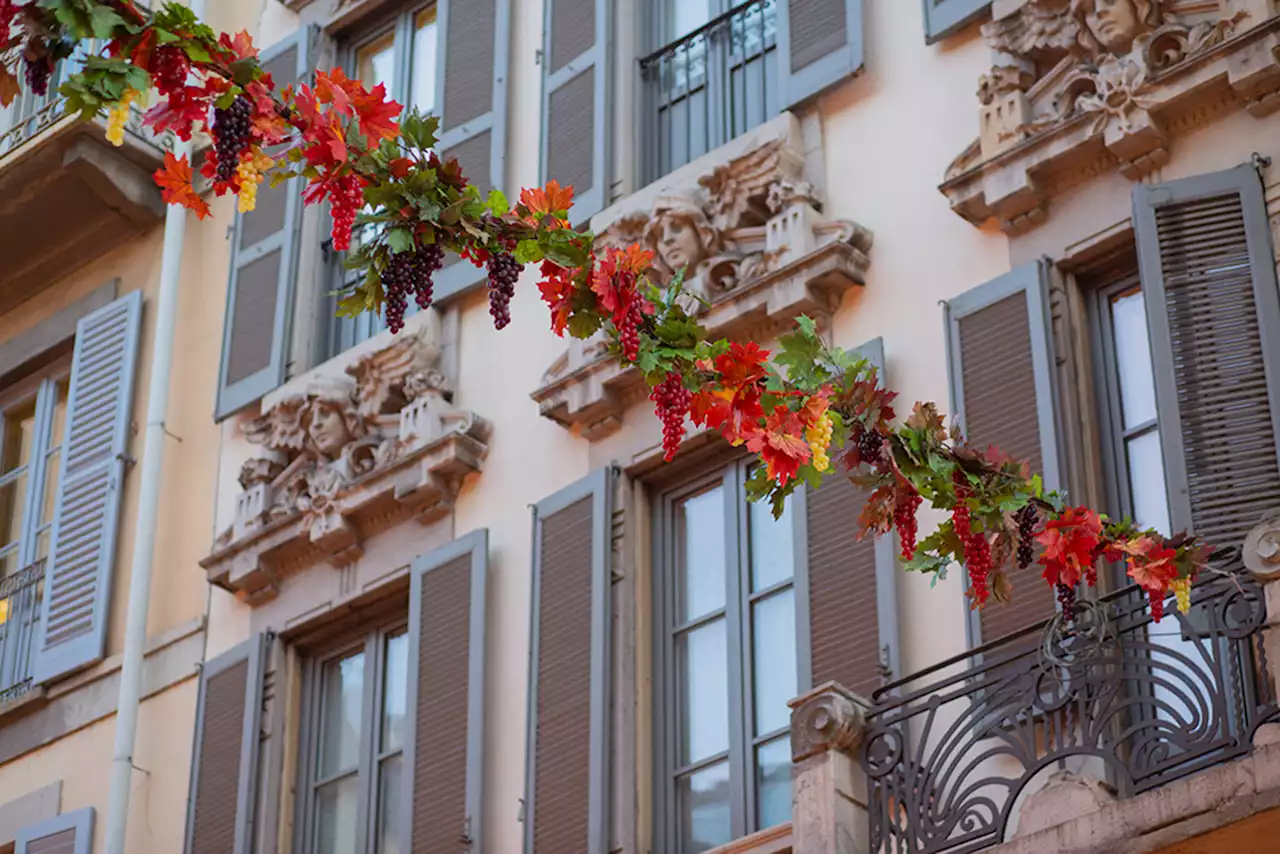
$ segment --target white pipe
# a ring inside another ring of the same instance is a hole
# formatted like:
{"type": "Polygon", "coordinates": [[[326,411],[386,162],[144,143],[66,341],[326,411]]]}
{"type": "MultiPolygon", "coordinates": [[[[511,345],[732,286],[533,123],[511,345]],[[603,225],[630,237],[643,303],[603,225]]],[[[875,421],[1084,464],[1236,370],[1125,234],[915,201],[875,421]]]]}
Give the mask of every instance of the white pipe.
{"type": "MultiPolygon", "coordinates": [[[[140,475],[140,494],[135,529],[125,633],[105,833],[107,854],[126,854],[126,838],[142,682],[161,479],[166,436],[165,420],[168,407],[179,287],[187,216],[187,209],[171,204],[166,209],[159,289],[155,305],[155,332],[140,475]]],[[[192,143],[175,140],[174,155],[191,157],[192,143]]],[[[204,0],[191,0],[190,5],[198,18],[203,16],[204,0]]]]}

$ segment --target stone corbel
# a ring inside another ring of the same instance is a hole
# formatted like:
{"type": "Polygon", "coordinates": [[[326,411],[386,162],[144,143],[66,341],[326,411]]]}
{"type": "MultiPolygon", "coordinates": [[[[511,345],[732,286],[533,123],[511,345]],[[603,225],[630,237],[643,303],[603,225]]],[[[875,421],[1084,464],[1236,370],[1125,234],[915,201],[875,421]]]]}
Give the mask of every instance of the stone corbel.
{"type": "Polygon", "coordinates": [[[1123,121],[1108,121],[1104,131],[1104,143],[1108,149],[1119,161],[1119,171],[1128,179],[1136,181],[1168,163],[1170,138],[1160,121],[1147,110],[1138,108],[1125,114],[1123,121]]]}
{"type": "Polygon", "coordinates": [[[856,756],[867,727],[861,703],[846,689],[835,683],[828,683],[792,701],[791,726],[794,850],[806,854],[858,854],[869,850],[869,821],[866,806],[866,778],[856,756]]]}
{"type": "Polygon", "coordinates": [[[1264,117],[1280,109],[1280,36],[1271,33],[1266,38],[1245,46],[1228,56],[1228,78],[1233,89],[1244,101],[1248,112],[1255,117],[1264,117]]]}
{"type": "Polygon", "coordinates": [[[1280,511],[1272,513],[1248,534],[1243,545],[1243,560],[1247,568],[1261,579],[1270,580],[1280,578],[1280,511]]]}

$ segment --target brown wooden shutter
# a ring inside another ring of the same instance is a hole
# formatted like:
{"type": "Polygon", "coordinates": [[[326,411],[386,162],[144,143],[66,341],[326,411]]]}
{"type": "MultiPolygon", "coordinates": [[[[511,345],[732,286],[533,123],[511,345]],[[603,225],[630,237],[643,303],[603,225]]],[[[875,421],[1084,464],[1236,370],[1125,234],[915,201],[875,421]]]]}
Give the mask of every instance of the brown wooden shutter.
{"type": "MultiPolygon", "coordinates": [[[[959,419],[969,442],[981,449],[993,445],[1017,459],[1028,462],[1033,473],[1042,475],[1047,490],[1060,488],[1061,478],[1058,450],[1046,262],[1033,262],[954,298],[947,305],[948,352],[952,410],[959,419]]],[[[974,645],[988,642],[1052,616],[1056,607],[1054,592],[1030,571],[1013,572],[1009,579],[1016,585],[1012,604],[993,602],[972,621],[974,645]]]]}
{"type": "Polygon", "coordinates": [[[991,5],[991,0],[923,0],[926,42],[932,44],[956,32],[985,15],[991,5]]]}
{"type": "MultiPolygon", "coordinates": [[[[832,475],[804,495],[805,530],[807,561],[807,591],[811,685],[819,685],[834,680],[867,699],[884,680],[898,674],[898,654],[896,602],[896,565],[892,537],[857,539],[858,520],[869,493],[846,478],[832,475]]],[[[878,368],[881,385],[885,382],[882,340],[876,339],[858,350],[878,368]]]]}
{"type": "Polygon", "coordinates": [[[1267,511],[1280,507],[1280,295],[1277,290],[1276,263],[1261,181],[1251,164],[1231,170],[1134,190],[1134,203],[1141,276],[1150,332],[1161,440],[1173,531],[1191,530],[1216,547],[1238,547],[1267,511]]]}
{"type": "Polygon", "coordinates": [[[488,533],[482,529],[414,560],[411,579],[409,638],[410,679],[407,697],[411,738],[406,747],[405,766],[408,770],[407,831],[411,843],[402,850],[429,853],[485,850],[482,841],[484,682],[486,589],[488,533]]]}
{"type": "Polygon", "coordinates": [[[610,604],[614,471],[605,468],[536,504],[534,511],[533,582],[525,809],[525,854],[604,854],[608,851],[609,753],[609,722],[610,604]]]}
{"type": "Polygon", "coordinates": [[[196,718],[185,844],[186,854],[248,854],[252,849],[266,647],[269,637],[261,633],[207,663],[202,668],[196,718]]]}
{"type": "Polygon", "coordinates": [[[21,829],[16,835],[14,854],[91,854],[93,840],[94,810],[91,806],[60,815],[21,829]]]}
{"type": "Polygon", "coordinates": [[[779,67],[784,105],[793,107],[846,80],[862,70],[864,62],[863,39],[863,0],[784,0],[779,7],[778,25],[779,67]]]}
{"type": "Polygon", "coordinates": [[[580,223],[608,205],[611,80],[608,47],[611,41],[612,3],[607,0],[547,0],[543,50],[542,173],[544,181],[553,179],[575,191],[572,219],[580,223]]]}

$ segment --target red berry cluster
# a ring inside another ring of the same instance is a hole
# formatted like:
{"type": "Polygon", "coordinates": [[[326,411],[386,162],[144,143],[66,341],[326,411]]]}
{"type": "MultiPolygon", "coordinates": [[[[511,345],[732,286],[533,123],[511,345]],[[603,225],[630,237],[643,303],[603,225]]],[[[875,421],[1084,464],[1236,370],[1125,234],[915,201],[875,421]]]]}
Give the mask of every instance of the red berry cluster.
{"type": "Polygon", "coordinates": [[[639,301],[635,300],[631,302],[624,314],[616,322],[621,348],[625,359],[632,362],[638,358],[640,343],[640,332],[643,316],[639,301]]]}
{"type": "Polygon", "coordinates": [[[353,228],[357,211],[363,205],[363,196],[362,179],[358,176],[350,173],[335,179],[331,197],[332,235],[333,248],[337,251],[347,251],[350,247],[353,228]]]}
{"type": "Polygon", "coordinates": [[[224,183],[230,182],[235,175],[241,156],[251,143],[251,132],[252,102],[244,95],[239,95],[227,109],[215,108],[213,126],[214,145],[217,165],[215,175],[217,181],[224,183]]]}
{"type": "Polygon", "coordinates": [[[1016,555],[1017,566],[1021,569],[1027,568],[1031,563],[1034,557],[1034,537],[1036,528],[1038,524],[1038,516],[1035,506],[1027,504],[1017,512],[1016,517],[1019,537],[1016,555]]]}
{"type": "Polygon", "coordinates": [[[167,97],[174,95],[184,89],[190,66],[190,62],[184,49],[170,45],[157,48],[152,55],[150,71],[160,94],[167,97]]]}
{"type": "Polygon", "coordinates": [[[500,330],[507,326],[511,320],[509,303],[515,292],[515,286],[523,266],[510,253],[498,252],[490,255],[487,263],[488,285],[490,312],[495,328],[500,330]]]}
{"type": "Polygon", "coordinates": [[[1074,621],[1076,600],[1076,587],[1068,585],[1059,582],[1056,586],[1057,600],[1061,608],[1064,620],[1068,622],[1074,621]]]}
{"type": "Polygon", "coordinates": [[[50,79],[54,69],[54,61],[47,53],[34,56],[28,54],[24,60],[25,78],[28,86],[33,94],[38,97],[44,97],[48,92],[50,79]]]}
{"type": "Polygon", "coordinates": [[[901,548],[901,553],[904,560],[910,560],[914,557],[916,549],[918,528],[917,511],[923,500],[919,493],[909,487],[898,491],[895,498],[894,513],[894,524],[898,532],[901,548]]]}
{"type": "Polygon", "coordinates": [[[972,496],[972,490],[962,472],[956,471],[954,478],[956,497],[956,504],[952,511],[953,526],[964,547],[964,558],[970,584],[970,592],[976,604],[980,606],[986,602],[989,597],[988,577],[993,567],[990,545],[985,535],[972,529],[970,512],[967,502],[972,496]]]}
{"type": "Polygon", "coordinates": [[[1148,595],[1151,614],[1154,622],[1160,622],[1164,614],[1164,604],[1165,592],[1153,590],[1148,589],[1148,595]]]}
{"type": "Polygon", "coordinates": [[[685,433],[685,419],[692,403],[692,394],[684,385],[682,376],[676,372],[671,372],[651,391],[650,399],[655,405],[655,411],[663,425],[663,437],[664,459],[669,462],[673,460],[683,440],[685,433]]]}

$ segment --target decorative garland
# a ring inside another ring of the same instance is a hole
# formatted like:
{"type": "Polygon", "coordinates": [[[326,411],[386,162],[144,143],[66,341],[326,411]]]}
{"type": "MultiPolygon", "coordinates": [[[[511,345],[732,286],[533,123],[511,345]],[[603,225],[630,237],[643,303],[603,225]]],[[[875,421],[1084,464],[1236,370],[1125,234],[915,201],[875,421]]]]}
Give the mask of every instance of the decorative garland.
{"type": "MultiPolygon", "coordinates": [[[[919,403],[897,424],[892,393],[878,384],[875,367],[847,351],[824,344],[811,319],[802,317],[773,353],[750,342],[709,341],[695,316],[696,300],[677,282],[661,290],[648,279],[652,255],[640,246],[595,251],[592,234],[569,225],[572,187],[524,188],[514,206],[496,189],[483,197],[454,159],[442,160],[434,150],[438,122],[394,103],[381,84],[370,89],[336,69],[315,74],[314,84],[278,87],[263,70],[249,34],[217,35],[182,5],[168,2],[152,13],[126,0],[0,0],[0,104],[14,100],[21,72],[32,93],[45,95],[54,66],[88,38],[106,45],[60,88],[68,110],[89,119],[106,112],[108,139],[120,146],[130,109],[152,88],[157,93],[142,122],[157,133],[170,132],[187,141],[198,128],[213,137],[201,168],[216,195],[237,194],[239,211],[253,211],[260,183],[302,178],[306,205],[329,200],[334,248],[347,253],[346,265],[364,275],[340,300],[340,315],[382,312],[390,329],[398,332],[410,297],[423,309],[432,302],[432,278],[448,250],[487,270],[491,316],[499,330],[510,322],[509,302],[523,265],[540,263],[539,288],[556,334],[587,338],[603,330],[617,359],[644,372],[662,428],[665,457],[673,460],[684,436],[686,417],[754,453],[761,462],[747,485],[752,500],[769,500],[777,514],[792,491],[837,473],[870,491],[860,522],[865,536],[898,532],[904,568],[943,577],[953,563],[966,566],[972,607],[1010,598],[1009,566],[1026,569],[1035,559],[1070,619],[1078,584],[1095,585],[1098,559],[1126,562],[1129,576],[1146,591],[1156,620],[1170,590],[1184,614],[1190,607],[1190,586],[1209,560],[1209,548],[1192,535],[1169,536],[1072,505],[999,449],[971,447],[954,424],[948,429],[933,403],[919,403]],[[924,500],[950,515],[932,534],[917,539],[917,511],[924,500]]],[[[155,177],[166,201],[206,217],[210,207],[192,185],[192,164],[169,153],[155,177]]]]}

